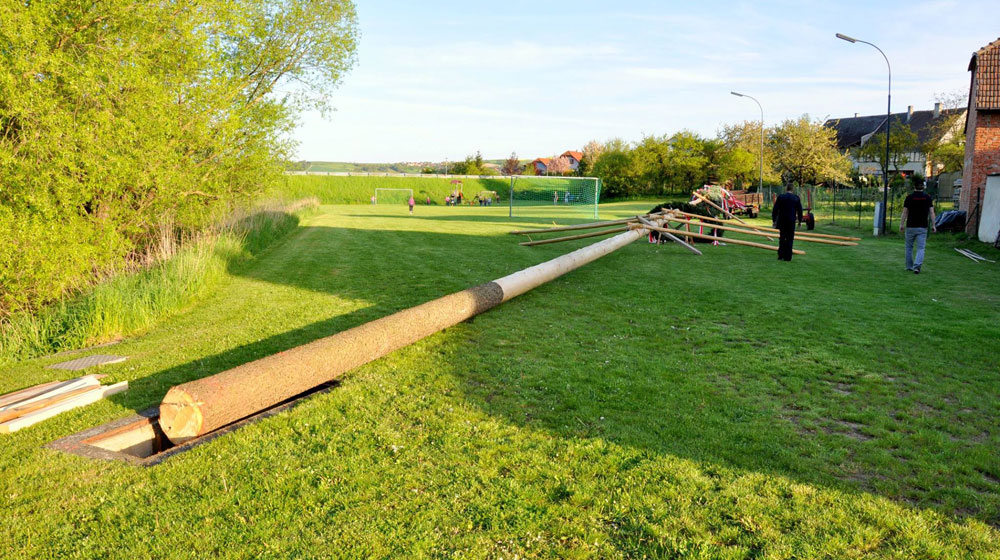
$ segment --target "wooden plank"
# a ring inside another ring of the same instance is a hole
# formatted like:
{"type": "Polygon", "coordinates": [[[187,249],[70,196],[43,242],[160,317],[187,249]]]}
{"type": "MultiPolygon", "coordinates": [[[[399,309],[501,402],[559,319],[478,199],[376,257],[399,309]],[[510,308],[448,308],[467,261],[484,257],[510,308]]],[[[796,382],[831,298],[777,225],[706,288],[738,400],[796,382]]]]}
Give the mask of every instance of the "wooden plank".
{"type": "MultiPolygon", "coordinates": [[[[748,230],[741,228],[717,224],[700,224],[694,221],[677,218],[668,218],[668,221],[696,225],[702,225],[716,229],[730,231],[753,236],[761,236],[770,238],[766,233],[748,230]]],[[[856,246],[858,243],[852,242],[824,239],[818,239],[796,234],[794,239],[798,240],[816,243],[844,246],[856,246]]]]}
{"type": "Polygon", "coordinates": [[[561,226],[541,229],[519,230],[511,231],[508,233],[517,235],[538,234],[588,229],[592,229],[601,227],[625,224],[636,220],[640,216],[607,221],[595,222],[566,226],[561,226]]]}
{"type": "Polygon", "coordinates": [[[87,405],[127,389],[128,382],[124,381],[113,385],[100,387],[92,387],[90,391],[84,393],[12,420],[0,424],[0,433],[10,433],[25,428],[69,410],[87,405]]]}
{"type": "Polygon", "coordinates": [[[628,227],[624,225],[623,227],[613,228],[596,232],[548,239],[535,241],[523,242],[518,244],[522,246],[532,246],[573,240],[599,236],[627,231],[628,227]]]}
{"type": "Polygon", "coordinates": [[[0,412],[0,423],[14,419],[64,400],[71,398],[89,391],[98,389],[98,386],[86,386],[71,391],[58,394],[45,399],[30,403],[17,406],[0,412]]]}
{"type": "MultiPolygon", "coordinates": [[[[702,255],[701,251],[697,249],[683,240],[674,235],[670,233],[664,232],[659,232],[676,243],[686,248],[698,256],[702,255]]],[[[648,226],[657,227],[656,224],[649,221],[644,218],[640,217],[637,219],[642,223],[648,226]]]]}
{"type": "Polygon", "coordinates": [[[12,404],[17,402],[37,395],[60,383],[59,381],[50,381],[2,395],[0,398],[0,407],[12,404]]]}
{"type": "Polygon", "coordinates": [[[29,404],[84,387],[98,386],[100,383],[94,376],[84,376],[62,382],[43,392],[34,396],[0,407],[0,412],[4,412],[12,408],[29,404]]]}
{"type": "MultiPolygon", "coordinates": [[[[797,232],[796,236],[803,236],[850,241],[861,241],[859,237],[842,236],[829,234],[823,234],[812,232],[807,232],[803,233],[797,232]]],[[[725,224],[729,224],[742,223],[736,220],[729,220],[689,213],[677,210],[672,210],[672,213],[684,215],[690,218],[708,220],[725,224]]],[[[775,228],[754,225],[755,230],[779,233],[781,231],[775,228]]]]}
{"type": "MultiPolygon", "coordinates": [[[[747,246],[770,250],[777,251],[779,247],[760,243],[752,242],[729,238],[724,238],[691,232],[686,232],[679,230],[667,228],[653,227],[641,225],[633,225],[632,229],[645,228],[652,229],[663,232],[664,231],[675,234],[722,242],[722,243],[747,246]]],[[[797,250],[793,249],[793,254],[804,255],[804,251],[797,250]]]]}

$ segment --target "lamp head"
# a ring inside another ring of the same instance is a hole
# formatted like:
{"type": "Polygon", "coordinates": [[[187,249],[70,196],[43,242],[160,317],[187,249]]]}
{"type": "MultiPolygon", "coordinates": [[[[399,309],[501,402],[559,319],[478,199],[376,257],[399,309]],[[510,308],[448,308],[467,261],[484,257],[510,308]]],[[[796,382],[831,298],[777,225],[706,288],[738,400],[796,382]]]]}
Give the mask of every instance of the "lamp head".
{"type": "Polygon", "coordinates": [[[735,96],[742,97],[744,97],[744,95],[736,92],[735,91],[731,91],[731,94],[735,96]]]}
{"type": "Polygon", "coordinates": [[[841,33],[836,33],[836,37],[843,40],[847,41],[851,43],[856,43],[857,39],[851,37],[843,34],[841,33]]]}

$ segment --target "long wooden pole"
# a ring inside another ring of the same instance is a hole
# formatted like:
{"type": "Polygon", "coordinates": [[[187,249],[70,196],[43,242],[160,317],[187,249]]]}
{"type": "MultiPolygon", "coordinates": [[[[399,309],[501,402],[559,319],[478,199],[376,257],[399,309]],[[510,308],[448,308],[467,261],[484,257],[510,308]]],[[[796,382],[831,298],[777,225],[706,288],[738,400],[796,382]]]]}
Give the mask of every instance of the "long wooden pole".
{"type": "Polygon", "coordinates": [[[487,283],[454,293],[335,334],[237,367],[211,376],[172,387],[165,396],[160,406],[159,424],[170,441],[179,444],[261,411],[321,384],[340,377],[344,373],[472,317],[621,248],[645,236],[648,231],[644,226],[635,228],[553,259],[487,283]]]}
{"type": "MultiPolygon", "coordinates": [[[[561,226],[549,228],[524,230],[517,230],[511,231],[508,233],[518,235],[551,233],[565,231],[570,231],[595,228],[629,223],[637,220],[640,216],[633,217],[614,220],[572,225],[568,226],[561,226]]],[[[641,215],[645,217],[650,215],[641,215]]]]}
{"type": "MultiPolygon", "coordinates": [[[[743,223],[737,220],[730,220],[701,215],[685,212],[678,210],[670,210],[671,213],[684,215],[690,218],[707,220],[726,224],[743,223]]],[[[861,241],[860,237],[841,236],[829,234],[821,234],[813,232],[803,233],[797,232],[796,237],[805,236],[829,239],[833,239],[849,241],[861,241]]],[[[755,230],[779,233],[781,231],[775,228],[754,225],[755,230]]]]}
{"type": "MultiPolygon", "coordinates": [[[[743,234],[755,236],[769,237],[767,233],[754,231],[741,228],[717,224],[703,224],[714,229],[737,232],[743,234]]],[[[856,246],[858,243],[852,242],[824,239],[820,239],[796,234],[796,239],[798,240],[816,243],[844,246],[856,246]]],[[[668,221],[687,224],[700,225],[696,222],[691,220],[673,217],[675,218],[668,217],[668,221]]]]}
{"type": "MultiPolygon", "coordinates": [[[[654,228],[647,226],[632,226],[635,227],[645,227],[652,230],[688,236],[731,244],[747,246],[776,251],[778,250],[778,247],[765,244],[729,238],[724,238],[691,232],[686,232],[679,230],[669,228],[659,227],[654,228]]],[[[793,254],[804,255],[804,251],[797,250],[793,249],[793,254]]]]}
{"type": "Polygon", "coordinates": [[[547,244],[600,236],[628,230],[627,226],[623,226],[600,231],[561,237],[547,239],[534,241],[522,242],[518,245],[525,246],[531,246],[547,244]]]}

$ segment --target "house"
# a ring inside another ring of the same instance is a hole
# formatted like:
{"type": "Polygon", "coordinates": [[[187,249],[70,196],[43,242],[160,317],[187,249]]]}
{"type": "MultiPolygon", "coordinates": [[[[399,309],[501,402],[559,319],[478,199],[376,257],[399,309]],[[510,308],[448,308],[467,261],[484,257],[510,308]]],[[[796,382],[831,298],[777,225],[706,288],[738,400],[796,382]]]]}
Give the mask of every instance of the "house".
{"type": "Polygon", "coordinates": [[[551,163],[551,158],[537,158],[531,162],[531,165],[534,170],[535,175],[545,175],[551,163]]]}
{"type": "Polygon", "coordinates": [[[996,223],[1000,218],[1000,38],[973,53],[968,68],[971,74],[968,108],[965,123],[966,140],[963,172],[962,189],[959,198],[959,209],[967,212],[967,232],[974,235],[978,233],[982,241],[994,241],[1000,228],[996,223]]]}
{"type": "Polygon", "coordinates": [[[583,156],[582,152],[576,151],[569,151],[567,150],[560,155],[560,158],[566,158],[568,161],[571,169],[575,172],[577,171],[581,160],[583,156]]]}
{"type": "MultiPolygon", "coordinates": [[[[942,131],[942,125],[949,118],[963,115],[967,109],[942,109],[940,103],[935,103],[933,110],[914,111],[913,106],[909,106],[905,113],[895,113],[891,115],[893,127],[906,126],[916,134],[918,142],[916,150],[907,154],[908,163],[899,167],[900,171],[907,174],[919,173],[925,177],[937,176],[939,170],[933,161],[929,161],[922,147],[931,140],[946,140],[955,134],[960,134],[961,118],[956,119],[954,125],[947,130],[942,131]]],[[[827,120],[823,125],[836,131],[838,148],[848,156],[854,167],[861,175],[881,175],[881,164],[877,161],[859,158],[857,151],[869,141],[874,135],[885,132],[886,115],[859,116],[856,112],[854,117],[827,120]]],[[[890,165],[890,172],[895,171],[894,166],[890,165]]]]}

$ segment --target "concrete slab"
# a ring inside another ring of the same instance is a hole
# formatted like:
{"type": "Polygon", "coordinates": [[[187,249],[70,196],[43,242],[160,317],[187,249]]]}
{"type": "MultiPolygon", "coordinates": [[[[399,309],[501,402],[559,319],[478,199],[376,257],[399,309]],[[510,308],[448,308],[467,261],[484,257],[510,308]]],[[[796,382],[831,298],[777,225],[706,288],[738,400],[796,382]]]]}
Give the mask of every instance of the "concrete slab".
{"type": "Polygon", "coordinates": [[[120,363],[125,361],[128,357],[112,355],[96,354],[93,355],[51,365],[47,367],[51,369],[76,370],[80,370],[101,365],[120,363]]]}

